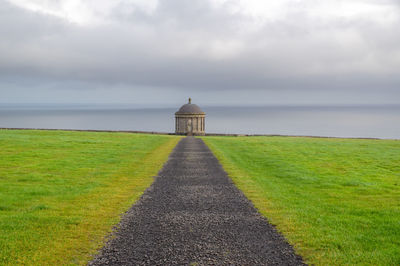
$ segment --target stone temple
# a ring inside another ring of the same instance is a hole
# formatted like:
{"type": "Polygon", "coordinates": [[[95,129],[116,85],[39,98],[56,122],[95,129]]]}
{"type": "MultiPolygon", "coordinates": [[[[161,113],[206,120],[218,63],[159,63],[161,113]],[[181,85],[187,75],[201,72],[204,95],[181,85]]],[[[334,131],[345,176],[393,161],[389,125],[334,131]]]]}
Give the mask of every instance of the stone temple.
{"type": "Polygon", "coordinates": [[[182,106],[175,114],[175,133],[179,135],[205,135],[205,113],[201,110],[199,106],[191,103],[191,99],[190,97],[188,103],[182,106]]]}

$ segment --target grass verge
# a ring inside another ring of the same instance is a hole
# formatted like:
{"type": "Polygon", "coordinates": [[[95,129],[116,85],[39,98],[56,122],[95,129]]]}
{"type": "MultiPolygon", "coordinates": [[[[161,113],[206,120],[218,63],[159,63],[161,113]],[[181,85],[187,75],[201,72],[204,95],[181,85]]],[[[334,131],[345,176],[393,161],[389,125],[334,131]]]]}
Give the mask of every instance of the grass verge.
{"type": "Polygon", "coordinates": [[[204,137],[203,139],[215,154],[235,183],[255,205],[263,215],[269,219],[288,240],[310,265],[400,265],[400,141],[390,140],[327,139],[321,138],[281,137],[204,137]]]}
{"type": "Polygon", "coordinates": [[[104,243],[104,238],[118,222],[121,214],[129,208],[152,182],[155,176],[180,138],[172,136],[114,133],[14,130],[0,130],[0,265],[81,265],[86,264],[91,257],[104,243]]]}

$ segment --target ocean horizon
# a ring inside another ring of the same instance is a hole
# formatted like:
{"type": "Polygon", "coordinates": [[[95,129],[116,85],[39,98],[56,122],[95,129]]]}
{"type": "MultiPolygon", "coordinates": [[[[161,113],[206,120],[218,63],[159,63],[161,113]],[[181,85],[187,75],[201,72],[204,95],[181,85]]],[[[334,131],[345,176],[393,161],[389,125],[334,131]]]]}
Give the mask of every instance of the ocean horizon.
{"type": "MultiPolygon", "coordinates": [[[[206,133],[233,134],[243,134],[312,136],[333,137],[400,139],[400,105],[308,106],[293,106],[286,106],[201,106],[206,113],[206,133]]],[[[90,104],[68,105],[26,105],[0,104],[0,128],[30,128],[53,129],[92,130],[139,131],[151,131],[171,133],[175,130],[174,114],[180,107],[146,108],[139,106],[133,107],[129,105],[96,105],[90,104]]]]}

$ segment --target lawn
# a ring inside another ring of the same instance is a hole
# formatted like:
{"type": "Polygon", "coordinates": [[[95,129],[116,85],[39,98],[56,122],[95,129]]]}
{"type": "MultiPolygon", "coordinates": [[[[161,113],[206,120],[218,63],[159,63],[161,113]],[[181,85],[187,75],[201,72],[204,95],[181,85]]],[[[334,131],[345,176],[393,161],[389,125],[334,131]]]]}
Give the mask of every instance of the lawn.
{"type": "Polygon", "coordinates": [[[112,227],[117,224],[121,216],[152,182],[154,177],[167,159],[169,154],[180,138],[173,136],[115,133],[17,130],[0,130],[0,265],[24,264],[29,265],[48,265],[85,264],[104,242],[112,227]]]}
{"type": "Polygon", "coordinates": [[[318,265],[400,265],[400,141],[392,140],[373,140],[284,137],[203,137],[204,140],[220,160],[223,166],[237,185],[263,214],[269,219],[305,259],[307,263],[318,265]]]}

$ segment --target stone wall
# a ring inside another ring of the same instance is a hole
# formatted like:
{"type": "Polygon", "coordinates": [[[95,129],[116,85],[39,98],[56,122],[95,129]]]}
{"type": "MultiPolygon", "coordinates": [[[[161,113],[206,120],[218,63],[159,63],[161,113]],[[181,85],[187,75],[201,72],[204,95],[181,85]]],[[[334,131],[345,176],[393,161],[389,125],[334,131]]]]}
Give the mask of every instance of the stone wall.
{"type": "Polygon", "coordinates": [[[204,135],[205,133],[205,115],[203,114],[176,114],[175,117],[175,133],[181,135],[204,135]]]}

